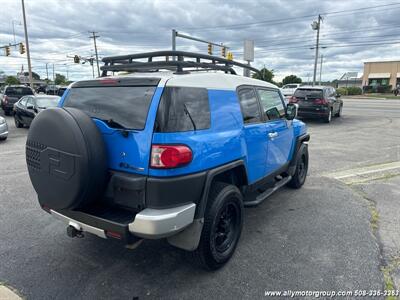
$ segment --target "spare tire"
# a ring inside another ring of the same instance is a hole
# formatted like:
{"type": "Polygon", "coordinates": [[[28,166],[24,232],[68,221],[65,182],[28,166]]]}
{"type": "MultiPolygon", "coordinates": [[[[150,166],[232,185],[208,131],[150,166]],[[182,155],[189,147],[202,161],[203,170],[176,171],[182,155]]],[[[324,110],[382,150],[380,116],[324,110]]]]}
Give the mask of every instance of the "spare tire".
{"type": "Polygon", "coordinates": [[[38,195],[39,203],[47,208],[54,209],[71,209],[84,206],[101,198],[104,188],[107,175],[107,160],[105,146],[101,134],[91,118],[82,111],[72,108],[52,108],[43,111],[36,116],[30,127],[26,144],[26,159],[30,178],[34,188],[38,195]]]}

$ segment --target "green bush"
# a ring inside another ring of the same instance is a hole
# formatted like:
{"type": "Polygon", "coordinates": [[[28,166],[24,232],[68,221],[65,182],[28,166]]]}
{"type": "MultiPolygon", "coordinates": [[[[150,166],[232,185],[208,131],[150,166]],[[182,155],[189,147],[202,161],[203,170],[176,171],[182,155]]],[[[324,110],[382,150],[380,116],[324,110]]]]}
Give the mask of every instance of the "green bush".
{"type": "Polygon", "coordinates": [[[358,87],[342,87],[337,89],[337,93],[341,94],[342,95],[361,95],[362,93],[362,89],[358,87]]]}
{"type": "Polygon", "coordinates": [[[346,88],[342,87],[344,88],[338,88],[336,89],[337,93],[341,94],[342,95],[347,95],[347,91],[348,92],[346,88]]]}
{"type": "Polygon", "coordinates": [[[348,87],[347,89],[348,95],[361,95],[362,93],[362,89],[358,87],[348,87]]]}

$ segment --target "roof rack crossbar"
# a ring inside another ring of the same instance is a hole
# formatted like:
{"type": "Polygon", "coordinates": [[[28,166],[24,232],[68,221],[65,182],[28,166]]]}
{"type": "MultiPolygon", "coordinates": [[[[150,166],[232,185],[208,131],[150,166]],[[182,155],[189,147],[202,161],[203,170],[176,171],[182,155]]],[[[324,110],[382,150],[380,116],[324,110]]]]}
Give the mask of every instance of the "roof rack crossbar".
{"type": "Polygon", "coordinates": [[[160,69],[176,70],[176,73],[188,73],[183,68],[198,68],[210,70],[219,70],[236,74],[233,68],[233,66],[244,68],[255,72],[259,72],[259,70],[248,65],[235,61],[215,56],[182,51],[164,50],[166,51],[160,51],[127,55],[106,57],[101,60],[106,64],[101,67],[102,72],[102,76],[107,76],[107,72],[111,71],[115,72],[120,71],[135,71],[142,72],[147,70],[152,71],[160,69]],[[162,58],[165,60],[154,60],[154,58],[162,58]],[[136,61],[141,59],[145,59],[148,61],[136,61]],[[170,57],[175,58],[177,60],[170,60],[170,57]],[[185,60],[185,58],[190,59],[196,59],[194,60],[185,60]]]}

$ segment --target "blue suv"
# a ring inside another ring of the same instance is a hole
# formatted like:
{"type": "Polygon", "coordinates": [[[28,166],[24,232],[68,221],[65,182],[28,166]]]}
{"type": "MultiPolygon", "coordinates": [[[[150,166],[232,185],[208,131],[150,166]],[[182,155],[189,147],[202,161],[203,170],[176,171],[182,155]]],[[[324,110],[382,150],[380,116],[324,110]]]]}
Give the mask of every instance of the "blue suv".
{"type": "Polygon", "coordinates": [[[170,244],[190,252],[203,267],[213,270],[223,266],[233,255],[241,234],[244,216],[243,206],[256,206],[284,184],[299,189],[306,179],[308,164],[308,136],[305,124],[296,119],[297,104],[286,104],[279,88],[267,82],[236,75],[235,68],[250,68],[253,72],[257,70],[241,63],[218,57],[177,51],[161,51],[149,53],[103,58],[102,77],[73,83],[65,92],[58,107],[46,110],[36,116],[29,131],[26,146],[26,157],[30,178],[38,196],[39,203],[44,210],[66,223],[68,236],[82,238],[85,232],[104,238],[120,240],[127,247],[133,249],[145,239],[167,238],[170,244]]]}

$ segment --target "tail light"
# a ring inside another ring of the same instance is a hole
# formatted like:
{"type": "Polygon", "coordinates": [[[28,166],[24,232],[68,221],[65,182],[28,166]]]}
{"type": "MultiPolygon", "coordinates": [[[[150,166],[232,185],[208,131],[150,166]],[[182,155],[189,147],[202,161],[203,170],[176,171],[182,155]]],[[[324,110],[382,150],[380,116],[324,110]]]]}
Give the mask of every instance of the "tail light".
{"type": "Polygon", "coordinates": [[[164,169],[169,168],[174,168],[190,163],[192,160],[192,152],[190,148],[184,145],[152,145],[151,158],[151,168],[162,168],[164,169]]]}
{"type": "Polygon", "coordinates": [[[328,104],[328,101],[325,99],[315,99],[314,102],[314,104],[324,105],[328,104]]]}
{"type": "Polygon", "coordinates": [[[8,96],[4,95],[3,99],[3,103],[6,104],[8,103],[8,96]]]}
{"type": "Polygon", "coordinates": [[[298,101],[298,100],[295,96],[291,96],[289,99],[289,103],[297,103],[298,101]]]}

